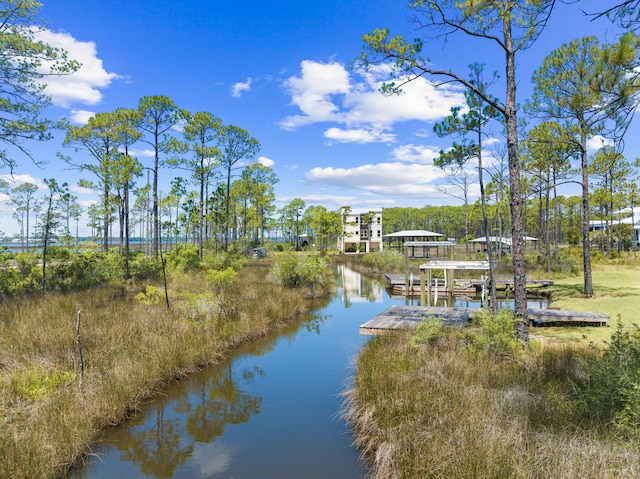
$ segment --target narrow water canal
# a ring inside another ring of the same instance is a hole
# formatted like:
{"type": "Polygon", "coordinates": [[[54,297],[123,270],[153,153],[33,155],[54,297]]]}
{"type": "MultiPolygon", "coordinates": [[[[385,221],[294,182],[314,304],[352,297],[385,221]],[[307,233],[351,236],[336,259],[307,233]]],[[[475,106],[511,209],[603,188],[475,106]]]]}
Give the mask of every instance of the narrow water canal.
{"type": "Polygon", "coordinates": [[[404,299],[391,299],[381,283],[340,266],[336,272],[337,290],[332,299],[307,317],[274,336],[240,349],[227,360],[194,376],[172,385],[159,397],[148,403],[140,413],[124,425],[111,431],[104,437],[87,466],[72,473],[69,477],[75,479],[119,478],[296,479],[356,479],[365,477],[365,471],[351,443],[352,438],[339,415],[342,392],[353,370],[355,355],[367,337],[359,335],[357,327],[393,304],[404,304],[404,299]]]}

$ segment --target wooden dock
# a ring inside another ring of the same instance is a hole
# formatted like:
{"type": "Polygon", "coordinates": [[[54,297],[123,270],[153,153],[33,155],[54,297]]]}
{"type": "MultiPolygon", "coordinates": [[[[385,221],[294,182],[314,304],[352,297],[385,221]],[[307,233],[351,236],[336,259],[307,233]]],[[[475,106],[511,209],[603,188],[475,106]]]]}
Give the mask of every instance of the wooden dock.
{"type": "MultiPolygon", "coordinates": [[[[475,294],[478,289],[481,288],[481,282],[478,282],[478,286],[471,281],[473,280],[454,280],[454,294],[475,294]]],[[[390,288],[397,293],[405,293],[406,287],[406,279],[404,274],[385,274],[385,277],[390,288]]],[[[409,278],[410,290],[413,293],[420,294],[421,280],[419,274],[411,274],[409,278]]],[[[437,284],[438,293],[446,293],[444,280],[439,280],[437,284]]],[[[436,291],[436,283],[432,281],[432,291],[436,291]]]]}
{"type": "MultiPolygon", "coordinates": [[[[432,317],[441,318],[443,325],[462,326],[472,319],[476,309],[470,308],[454,308],[423,306],[406,306],[394,305],[360,326],[359,330],[360,334],[379,334],[388,331],[404,329],[413,329],[422,320],[432,317]]],[[[591,325],[606,326],[610,318],[602,313],[530,308],[528,314],[532,326],[549,325],[591,325]]]]}
{"type": "Polygon", "coordinates": [[[610,319],[609,316],[602,313],[590,312],[580,312],[564,310],[548,309],[540,309],[530,308],[528,311],[530,322],[533,326],[552,325],[566,326],[571,324],[575,325],[606,326],[610,319]]]}
{"type": "Polygon", "coordinates": [[[453,308],[426,306],[406,306],[394,305],[360,326],[359,330],[361,334],[377,334],[392,330],[407,329],[413,329],[421,320],[425,320],[430,317],[442,318],[443,324],[454,325],[463,325],[469,322],[471,309],[465,308],[453,308]]]}
{"type": "MultiPolygon", "coordinates": [[[[454,294],[473,294],[481,290],[483,281],[478,279],[454,279],[454,294]]],[[[404,274],[385,274],[385,278],[390,288],[397,293],[405,293],[406,287],[406,279],[404,274]]],[[[534,290],[554,286],[553,280],[527,280],[526,285],[527,290],[534,290]]],[[[421,280],[419,274],[409,274],[410,293],[420,294],[421,280]]],[[[513,288],[514,279],[496,279],[496,290],[502,291],[508,288],[513,288]]],[[[447,293],[443,280],[439,280],[437,288],[439,293],[447,293]]],[[[432,290],[435,291],[436,287],[434,282],[432,282],[432,290]]]]}

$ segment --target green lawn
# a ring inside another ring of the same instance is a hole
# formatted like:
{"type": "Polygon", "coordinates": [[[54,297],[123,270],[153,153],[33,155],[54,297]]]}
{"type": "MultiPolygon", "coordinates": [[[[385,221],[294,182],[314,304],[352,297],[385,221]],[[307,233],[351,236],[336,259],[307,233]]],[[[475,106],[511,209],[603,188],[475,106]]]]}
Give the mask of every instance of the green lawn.
{"type": "Polygon", "coordinates": [[[599,343],[609,339],[619,318],[625,326],[640,324],[640,267],[600,265],[592,272],[594,288],[594,297],[586,298],[582,295],[583,287],[583,276],[555,280],[553,291],[553,300],[552,307],[565,310],[600,312],[608,315],[611,319],[608,327],[553,327],[531,328],[530,334],[570,341],[575,340],[584,340],[599,343]]]}

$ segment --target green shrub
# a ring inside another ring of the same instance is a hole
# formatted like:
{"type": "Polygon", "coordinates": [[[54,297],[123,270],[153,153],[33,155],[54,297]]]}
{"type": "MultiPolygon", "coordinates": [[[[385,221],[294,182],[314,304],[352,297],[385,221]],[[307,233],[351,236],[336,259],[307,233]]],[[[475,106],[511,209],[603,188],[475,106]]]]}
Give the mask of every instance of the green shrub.
{"type": "Polygon", "coordinates": [[[479,325],[479,330],[470,334],[465,333],[470,345],[473,350],[498,357],[519,358],[523,355],[522,343],[516,338],[515,326],[517,321],[511,309],[501,309],[495,315],[489,310],[481,309],[474,315],[474,321],[479,325]]]}
{"type": "Polygon", "coordinates": [[[405,266],[406,259],[398,250],[384,250],[378,252],[365,254],[362,258],[362,264],[366,266],[387,272],[390,271],[402,271],[405,266]]]}
{"type": "Polygon", "coordinates": [[[231,267],[229,267],[222,271],[216,270],[209,270],[207,273],[207,280],[213,287],[214,291],[218,293],[226,287],[233,283],[237,275],[237,271],[231,267]]]}
{"type": "Polygon", "coordinates": [[[412,333],[410,339],[410,344],[413,348],[423,344],[431,344],[444,336],[444,331],[441,319],[431,315],[421,320],[412,333]]]}
{"type": "Polygon", "coordinates": [[[12,385],[17,396],[24,400],[35,401],[44,399],[52,395],[57,389],[74,381],[75,377],[75,373],[71,371],[63,372],[48,372],[40,368],[29,368],[22,375],[18,375],[12,378],[12,385]]]}
{"type": "Polygon", "coordinates": [[[166,255],[167,264],[172,268],[178,271],[188,273],[198,271],[200,267],[199,250],[197,245],[186,245],[179,248],[174,249],[166,255]]]}
{"type": "Polygon", "coordinates": [[[33,270],[38,264],[38,256],[34,253],[29,252],[25,253],[18,253],[15,258],[16,263],[17,267],[23,278],[26,278],[30,276],[33,270]]]}
{"type": "Polygon", "coordinates": [[[130,260],[130,274],[133,279],[139,281],[156,281],[160,279],[162,275],[162,269],[159,261],[150,256],[145,255],[142,251],[134,255],[130,260]]]}
{"type": "Polygon", "coordinates": [[[272,271],[274,279],[287,288],[307,288],[313,296],[323,294],[329,291],[330,285],[330,273],[329,266],[326,260],[316,255],[292,255],[288,254],[279,258],[275,264],[272,271]]]}
{"type": "Polygon", "coordinates": [[[559,273],[566,274],[570,276],[575,276],[579,274],[580,270],[579,263],[573,255],[564,253],[559,256],[557,263],[553,265],[553,271],[559,273]]]}
{"type": "Polygon", "coordinates": [[[211,270],[212,269],[221,271],[231,267],[236,270],[241,269],[241,264],[239,256],[230,252],[221,252],[217,253],[210,251],[205,254],[203,260],[204,265],[207,270],[211,270]]]}
{"type": "Polygon", "coordinates": [[[71,255],[69,261],[55,261],[50,264],[50,272],[48,282],[49,287],[65,290],[83,289],[107,283],[118,283],[124,278],[124,258],[117,252],[106,252],[89,250],[71,255]]]}
{"type": "Polygon", "coordinates": [[[237,318],[238,314],[238,306],[231,288],[237,276],[237,271],[231,267],[227,267],[226,269],[221,271],[215,270],[209,270],[207,273],[207,281],[212,286],[218,317],[223,320],[231,320],[237,318]]]}
{"type": "Polygon", "coordinates": [[[140,292],[135,296],[135,300],[143,304],[148,305],[153,305],[161,303],[164,299],[164,293],[162,289],[155,286],[147,285],[144,292],[140,292]]]}
{"type": "Polygon", "coordinates": [[[68,260],[71,256],[71,252],[68,248],[60,246],[49,246],[47,249],[47,258],[53,260],[68,260]]]}
{"type": "Polygon", "coordinates": [[[610,341],[600,353],[593,345],[594,353],[591,357],[581,362],[583,374],[575,380],[576,404],[578,411],[584,418],[595,420],[602,424],[612,424],[624,431],[637,433],[640,429],[640,331],[637,326],[630,330],[625,329],[619,320],[616,329],[610,341]]]}

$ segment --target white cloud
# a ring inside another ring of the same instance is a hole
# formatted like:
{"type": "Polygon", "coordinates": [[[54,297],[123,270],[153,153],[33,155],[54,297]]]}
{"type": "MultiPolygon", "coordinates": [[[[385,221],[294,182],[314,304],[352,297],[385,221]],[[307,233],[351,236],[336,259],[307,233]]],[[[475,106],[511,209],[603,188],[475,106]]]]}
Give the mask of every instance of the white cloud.
{"type": "Polygon", "coordinates": [[[79,200],[78,202],[81,207],[86,210],[87,209],[92,206],[99,203],[98,202],[97,200],[79,200]]]}
{"type": "Polygon", "coordinates": [[[295,129],[301,126],[321,121],[338,121],[340,117],[339,106],[333,103],[332,98],[337,95],[345,95],[350,92],[349,75],[343,65],[333,62],[324,64],[304,59],[301,63],[301,75],[292,77],[285,81],[285,88],[292,97],[291,102],[301,110],[302,114],[288,117],[280,125],[285,129],[295,129]]]}
{"type": "Polygon", "coordinates": [[[89,119],[95,115],[95,112],[90,111],[86,110],[71,110],[70,115],[70,121],[75,124],[79,125],[83,125],[87,124],[89,119]]]}
{"type": "MultiPolygon", "coordinates": [[[[97,191],[93,189],[82,187],[75,185],[70,185],[69,188],[70,192],[80,195],[95,195],[97,191]]],[[[89,202],[93,204],[94,201],[89,202]]]]}
{"type": "Polygon", "coordinates": [[[613,146],[613,141],[604,137],[600,135],[595,135],[587,140],[587,150],[593,152],[598,150],[605,146],[613,146]]]}
{"type": "Polygon", "coordinates": [[[445,174],[441,169],[432,165],[393,163],[380,163],[378,164],[369,164],[351,168],[314,168],[307,172],[306,179],[311,182],[326,185],[357,189],[380,195],[400,197],[427,196],[438,195],[434,184],[443,178],[445,174]]]}
{"type": "Polygon", "coordinates": [[[389,142],[393,142],[395,139],[395,135],[390,133],[386,133],[382,130],[368,130],[363,128],[357,129],[343,129],[332,127],[325,131],[324,136],[328,139],[343,143],[360,143],[389,142]]]}
{"type": "Polygon", "coordinates": [[[95,43],[90,41],[80,41],[74,38],[70,34],[63,32],[55,32],[48,30],[42,30],[35,34],[36,39],[44,42],[49,45],[61,48],[68,52],[68,57],[81,63],[80,69],[70,75],[50,76],[44,79],[47,85],[45,91],[51,98],[54,105],[65,107],[75,103],[95,105],[99,103],[102,99],[101,89],[108,87],[115,79],[121,78],[118,74],[109,72],[104,69],[103,62],[97,56],[97,51],[95,43]]]}
{"type": "Polygon", "coordinates": [[[232,93],[231,93],[233,97],[237,98],[241,97],[244,92],[250,91],[252,82],[253,81],[251,77],[249,77],[246,82],[241,82],[235,83],[232,87],[232,93]]]}
{"type": "Polygon", "coordinates": [[[434,160],[440,156],[440,147],[408,144],[395,148],[392,153],[395,160],[406,162],[428,164],[432,165],[434,160]]]}
{"type": "Polygon", "coordinates": [[[15,207],[10,203],[11,200],[10,196],[7,195],[3,193],[0,193],[0,213],[6,213],[4,214],[12,213],[15,211],[15,207]]]}
{"type": "Polygon", "coordinates": [[[131,149],[128,154],[132,157],[137,157],[154,158],[155,156],[155,151],[150,149],[145,149],[141,150],[131,149]]]}
{"type": "Polygon", "coordinates": [[[15,187],[25,183],[30,183],[38,187],[39,190],[47,190],[47,187],[41,179],[36,178],[29,174],[15,175],[11,175],[7,174],[5,175],[0,175],[0,179],[1,179],[7,182],[10,188],[15,188],[15,187]]]}
{"type": "Polygon", "coordinates": [[[274,161],[266,157],[262,157],[262,156],[257,159],[257,162],[267,167],[272,167],[275,163],[274,161]]]}
{"type": "Polygon", "coordinates": [[[324,194],[326,195],[315,194],[296,196],[281,196],[276,199],[278,203],[285,205],[298,198],[303,200],[307,206],[312,205],[320,205],[325,207],[329,210],[336,210],[343,206],[349,205],[352,209],[361,208],[365,210],[374,209],[378,209],[384,207],[390,207],[396,204],[395,200],[391,199],[376,198],[368,199],[362,198],[367,195],[366,194],[358,196],[336,195],[324,194]]]}
{"type": "Polygon", "coordinates": [[[296,199],[302,199],[307,204],[316,204],[325,205],[332,203],[348,204],[357,198],[353,196],[339,195],[332,195],[308,194],[310,195],[294,196],[287,195],[278,197],[277,200],[280,203],[287,204],[296,199]]]}
{"type": "Polygon", "coordinates": [[[498,145],[502,143],[502,139],[495,137],[488,137],[490,138],[485,138],[482,142],[483,146],[489,146],[498,145]]]}
{"type": "Polygon", "coordinates": [[[465,106],[465,99],[460,88],[450,85],[437,86],[423,78],[418,78],[405,85],[403,94],[387,96],[383,95],[379,91],[384,82],[390,78],[388,66],[380,66],[368,71],[356,70],[350,73],[342,64],[336,62],[322,63],[306,60],[301,63],[300,75],[289,77],[283,85],[291,98],[291,104],[300,110],[300,114],[288,116],[280,122],[282,129],[293,130],[303,126],[319,122],[332,122],[345,125],[347,129],[329,128],[324,135],[341,142],[352,141],[361,143],[387,141],[394,141],[394,135],[388,132],[396,122],[415,121],[433,122],[449,115],[452,106],[465,106]]]}

